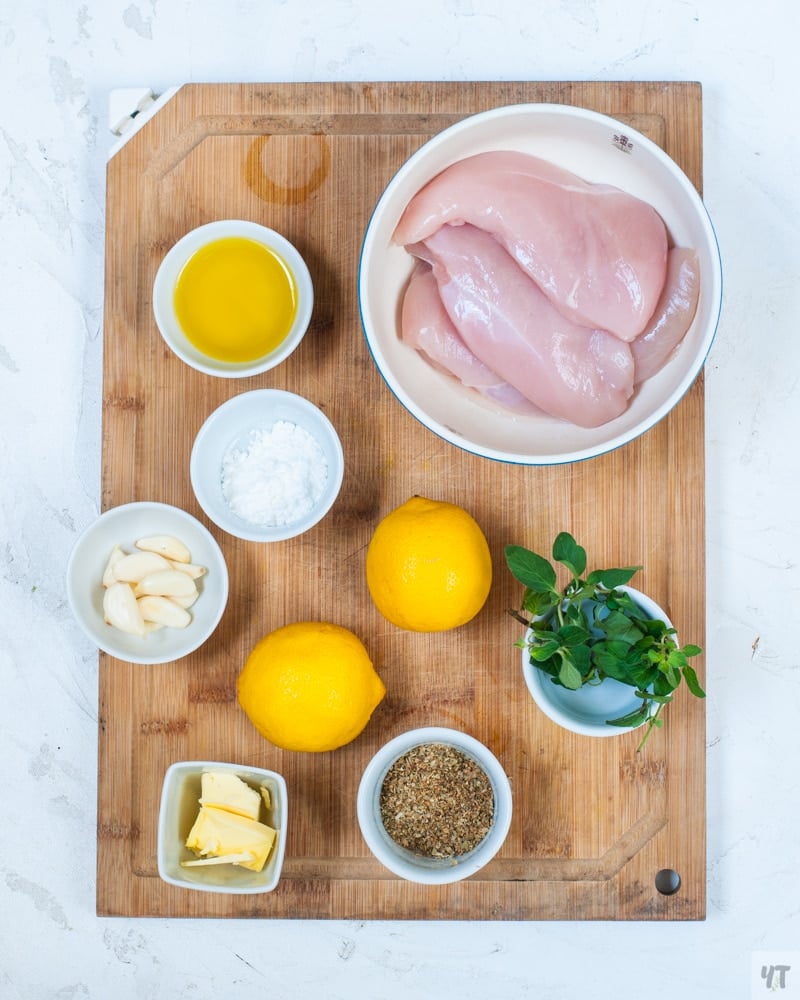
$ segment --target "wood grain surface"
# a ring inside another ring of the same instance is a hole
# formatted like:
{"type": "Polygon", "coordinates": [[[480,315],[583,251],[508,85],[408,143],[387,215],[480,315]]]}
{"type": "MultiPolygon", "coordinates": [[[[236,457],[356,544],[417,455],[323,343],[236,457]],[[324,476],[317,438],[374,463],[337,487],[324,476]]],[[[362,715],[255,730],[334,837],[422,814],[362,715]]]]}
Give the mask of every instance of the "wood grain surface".
{"type": "Polygon", "coordinates": [[[357,256],[371,210],[396,168],[431,135],[468,114],[505,104],[546,101],[592,107],[639,129],[666,149],[700,190],[702,169],[701,86],[693,83],[418,83],[185,85],[117,151],[108,163],[102,446],[102,508],[142,499],[182,506],[208,525],[191,491],[188,469],[193,437],[208,414],[234,393],[262,387],[285,388],[303,394],[327,413],[342,438],[347,466],[341,495],[325,520],[299,539],[266,546],[240,541],[209,525],[224,550],[231,576],[230,605],[208,644],[187,658],[162,666],[135,666],[100,653],[97,911],[101,915],[377,919],[703,919],[705,912],[705,705],[682,688],[641,755],[637,733],[595,740],[564,732],[538,712],[525,687],[514,642],[521,628],[504,611],[519,602],[519,588],[503,565],[503,546],[511,541],[546,552],[558,530],[568,529],[588,548],[593,565],[644,564],[634,583],[664,606],[684,640],[704,645],[704,397],[702,376],[666,420],[623,449],[579,464],[540,468],[503,465],[465,453],[426,430],[394,399],[371,360],[360,328],[356,290],[357,256]],[[157,267],[171,244],[196,225],[226,217],[253,219],[283,232],[306,257],[315,283],[316,301],[311,328],[297,353],[271,373],[239,381],[207,377],[189,368],[167,350],[153,323],[151,289],[157,267]],[[360,774],[376,747],[404,730],[423,725],[455,726],[485,742],[502,761],[514,789],[514,819],[501,854],[466,882],[440,887],[419,886],[394,878],[371,856],[358,830],[354,803],[360,774]],[[283,878],[272,894],[238,897],[180,890],[159,880],[156,863],[158,806],[164,772],[173,761],[195,759],[228,761],[276,769],[289,783],[290,818],[283,878]],[[334,621],[355,631],[365,642],[389,690],[361,738],[332,754],[282,753],[258,736],[236,703],[235,682],[246,655],[262,634],[299,619],[334,621]],[[486,609],[471,623],[449,634],[402,633],[382,619],[369,600],[364,577],[365,548],[379,519],[414,493],[462,504],[479,520],[493,549],[494,583],[486,609]],[[670,896],[656,891],[655,876],[663,868],[679,872],[681,888],[670,896]]]}

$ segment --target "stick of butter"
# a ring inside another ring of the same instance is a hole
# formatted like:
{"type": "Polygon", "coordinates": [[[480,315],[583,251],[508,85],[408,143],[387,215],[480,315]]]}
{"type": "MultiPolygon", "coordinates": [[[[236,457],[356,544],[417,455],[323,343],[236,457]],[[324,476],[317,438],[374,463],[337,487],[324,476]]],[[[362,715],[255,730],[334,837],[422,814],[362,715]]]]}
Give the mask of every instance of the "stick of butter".
{"type": "Polygon", "coordinates": [[[233,863],[257,872],[262,870],[277,836],[277,830],[259,821],[261,799],[260,794],[231,772],[209,771],[203,773],[201,780],[200,810],[186,841],[186,847],[201,856],[198,860],[180,862],[185,867],[207,864],[233,863]]]}
{"type": "Polygon", "coordinates": [[[261,799],[258,792],[232,772],[224,771],[205,771],[201,778],[201,806],[210,806],[226,810],[255,820],[259,819],[261,799]]]}

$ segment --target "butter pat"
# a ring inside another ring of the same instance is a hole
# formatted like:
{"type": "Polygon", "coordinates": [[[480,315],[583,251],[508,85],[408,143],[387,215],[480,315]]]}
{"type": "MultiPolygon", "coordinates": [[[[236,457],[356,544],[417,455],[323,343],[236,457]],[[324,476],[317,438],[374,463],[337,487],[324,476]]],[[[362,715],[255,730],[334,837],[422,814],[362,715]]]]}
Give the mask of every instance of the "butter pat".
{"type": "Polygon", "coordinates": [[[226,810],[254,820],[259,820],[261,800],[259,793],[236,775],[227,771],[207,771],[202,774],[200,804],[226,810]]]}
{"type": "Polygon", "coordinates": [[[234,855],[248,859],[230,862],[257,872],[262,870],[276,838],[276,831],[269,826],[244,816],[211,806],[203,805],[186,841],[186,846],[199,855],[217,858],[234,855]]]}
{"type": "Polygon", "coordinates": [[[262,870],[276,840],[277,830],[259,821],[262,797],[268,808],[270,803],[269,792],[263,788],[258,792],[232,772],[219,770],[204,772],[201,777],[200,810],[185,843],[186,847],[201,857],[197,860],[180,862],[185,867],[231,863],[258,872],[262,870]]]}

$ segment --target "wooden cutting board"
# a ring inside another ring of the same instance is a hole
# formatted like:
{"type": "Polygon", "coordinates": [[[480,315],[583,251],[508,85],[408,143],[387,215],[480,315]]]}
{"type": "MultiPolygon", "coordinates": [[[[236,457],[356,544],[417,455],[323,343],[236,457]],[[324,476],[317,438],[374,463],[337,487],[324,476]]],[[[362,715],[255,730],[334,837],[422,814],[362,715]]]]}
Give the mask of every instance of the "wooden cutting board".
{"type": "Polygon", "coordinates": [[[645,564],[633,582],[662,604],[686,640],[704,645],[704,396],[702,376],[667,419],[622,450],[578,464],[543,468],[502,465],[465,453],[428,432],[394,399],[371,360],[360,328],[356,290],[357,259],[370,211],[396,168],[431,135],[466,115],[503,104],[552,101],[594,108],[635,127],[665,148],[700,189],[702,161],[702,91],[696,83],[367,83],[359,84],[185,85],[115,153],[108,164],[102,447],[102,508],[142,499],[176,504],[208,523],[192,494],[187,467],[194,436],[209,412],[235,393],[261,387],[285,388],[306,396],[328,413],[343,441],[347,469],[340,497],[325,521],[299,539],[267,546],[238,541],[208,524],[224,550],[232,578],[229,606],[213,638],[196,654],[164,666],[135,666],[100,654],[97,913],[108,915],[373,919],[701,919],[705,912],[705,720],[703,704],[682,689],[666,713],[666,725],[637,756],[638,734],[592,740],[559,730],[535,708],[520,674],[517,625],[505,612],[521,595],[503,564],[503,546],[511,541],[546,552],[558,530],[570,530],[587,548],[594,565],[645,564]],[[150,289],[167,248],[192,227],[227,216],[255,220],[283,232],[307,258],[317,291],[313,323],[298,352],[271,373],[241,381],[203,377],[167,351],[153,321],[150,289]],[[515,818],[500,856],[470,880],[445,887],[418,886],[393,877],[372,858],[358,830],[354,805],[359,776],[376,747],[404,730],[427,724],[460,728],[486,743],[502,761],[513,786],[515,818]],[[276,769],[289,783],[290,819],[283,879],[271,894],[236,897],[175,889],[159,880],[156,863],[158,805],[164,771],[173,761],[193,759],[228,761],[276,769]],[[389,691],[361,738],[332,754],[282,753],[257,735],[237,705],[234,683],[248,651],[265,632],[297,619],[332,620],[363,638],[389,691]],[[496,578],[487,606],[473,622],[450,634],[407,634],[387,624],[370,603],[364,580],[364,551],[377,520],[414,493],[459,503],[476,517],[490,541],[496,578]],[[656,890],[656,874],[664,868],[680,874],[680,890],[668,896],[656,890]]]}

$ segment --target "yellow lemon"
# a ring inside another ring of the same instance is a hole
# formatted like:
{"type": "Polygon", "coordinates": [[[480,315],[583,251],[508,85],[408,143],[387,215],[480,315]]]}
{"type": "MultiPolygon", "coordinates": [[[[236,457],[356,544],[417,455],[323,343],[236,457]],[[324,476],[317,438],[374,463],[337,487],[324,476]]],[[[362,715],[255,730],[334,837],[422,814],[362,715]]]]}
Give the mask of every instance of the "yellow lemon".
{"type": "Polygon", "coordinates": [[[363,731],[375,709],[385,695],[385,687],[360,639],[346,628],[325,622],[298,622],[276,629],[258,642],[248,657],[238,679],[237,690],[239,703],[257,730],[273,744],[284,749],[298,751],[329,751],[349,743],[363,731]]]}
{"type": "Polygon", "coordinates": [[[481,610],[488,596],[492,580],[492,565],[489,547],[481,528],[469,513],[458,505],[414,496],[386,516],[378,525],[369,544],[366,557],[366,574],[368,589],[377,608],[390,622],[406,630],[428,632],[449,630],[468,622],[481,610]]]}

